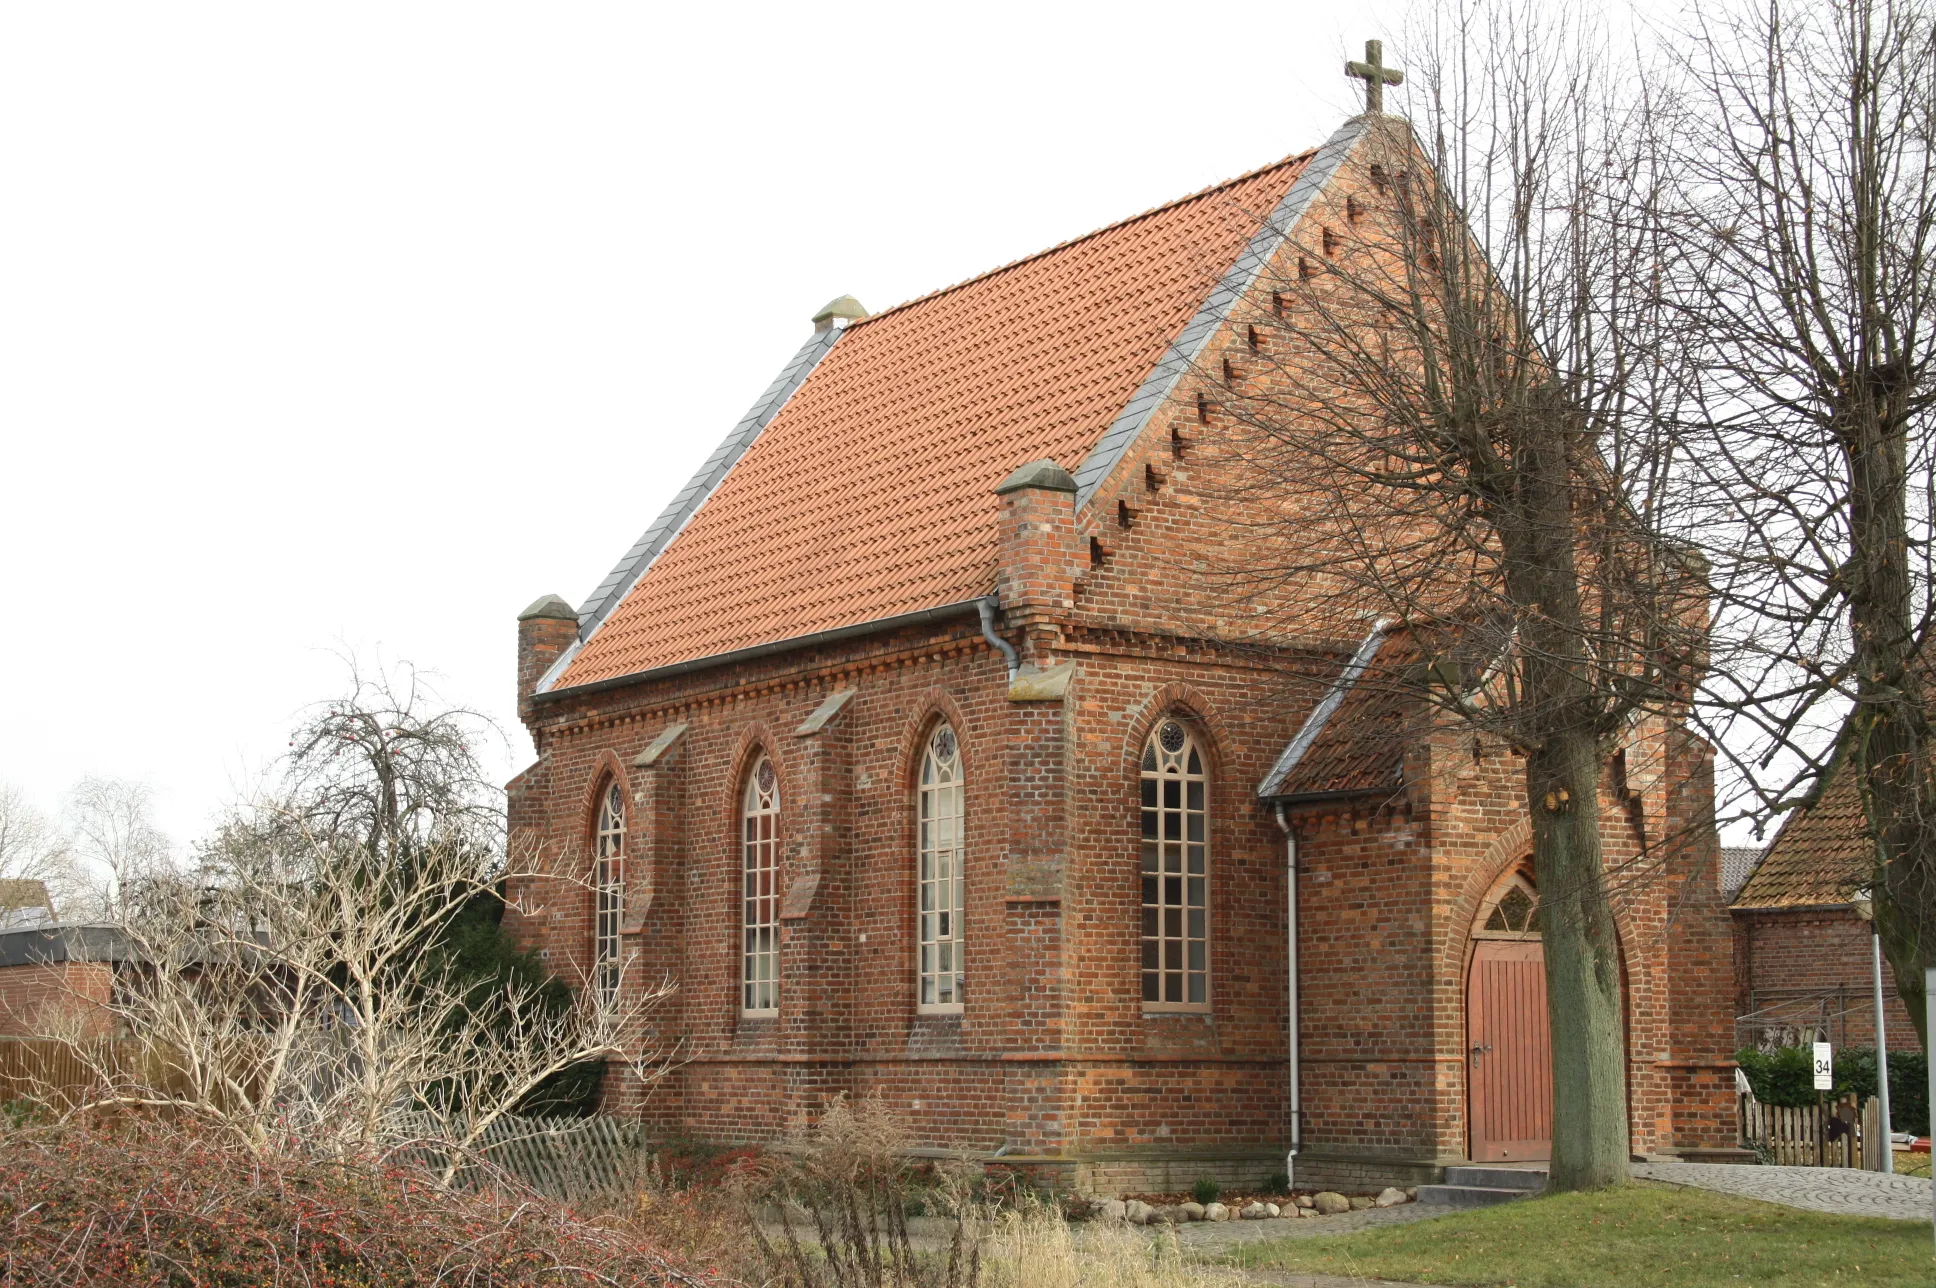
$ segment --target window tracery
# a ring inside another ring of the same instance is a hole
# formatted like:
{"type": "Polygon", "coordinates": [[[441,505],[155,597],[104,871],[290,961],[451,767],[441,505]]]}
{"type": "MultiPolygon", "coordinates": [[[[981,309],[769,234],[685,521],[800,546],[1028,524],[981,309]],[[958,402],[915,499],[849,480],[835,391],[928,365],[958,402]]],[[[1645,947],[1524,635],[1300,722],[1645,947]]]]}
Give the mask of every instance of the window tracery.
{"type": "Polygon", "coordinates": [[[1147,740],[1141,763],[1141,890],[1142,996],[1146,1009],[1207,1007],[1207,796],[1208,780],[1202,752],[1182,722],[1166,718],[1147,740]]]}
{"type": "Polygon", "coordinates": [[[921,1010],[944,1013],[959,1011],[963,1005],[965,880],[963,869],[964,852],[965,788],[956,734],[945,722],[932,733],[924,752],[918,792],[918,994],[921,1010]]]}
{"type": "Polygon", "coordinates": [[[743,1011],[748,1015],[773,1014],[778,1009],[779,925],[779,893],[780,879],[778,834],[781,803],[778,777],[770,759],[761,754],[748,776],[742,799],[742,851],[743,1011]]]}
{"type": "Polygon", "coordinates": [[[602,794],[595,835],[595,857],[594,982],[601,1000],[609,1004],[617,997],[621,971],[621,931],[624,895],[625,812],[622,788],[613,780],[602,794]]]}

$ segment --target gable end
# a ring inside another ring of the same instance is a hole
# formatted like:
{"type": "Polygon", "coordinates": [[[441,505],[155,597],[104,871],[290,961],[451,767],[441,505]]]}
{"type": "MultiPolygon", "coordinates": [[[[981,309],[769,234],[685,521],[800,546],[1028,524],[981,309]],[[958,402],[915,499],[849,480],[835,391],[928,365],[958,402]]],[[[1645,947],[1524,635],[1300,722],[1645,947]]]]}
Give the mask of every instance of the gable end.
{"type": "Polygon", "coordinates": [[[1194,368],[1206,346],[1228,318],[1233,308],[1249,291],[1312,201],[1329,183],[1367,130],[1367,116],[1348,120],[1307,162],[1276,208],[1211,291],[1075,472],[1078,510],[1086,506],[1144,430],[1153,415],[1171,396],[1178,381],[1194,368]]]}

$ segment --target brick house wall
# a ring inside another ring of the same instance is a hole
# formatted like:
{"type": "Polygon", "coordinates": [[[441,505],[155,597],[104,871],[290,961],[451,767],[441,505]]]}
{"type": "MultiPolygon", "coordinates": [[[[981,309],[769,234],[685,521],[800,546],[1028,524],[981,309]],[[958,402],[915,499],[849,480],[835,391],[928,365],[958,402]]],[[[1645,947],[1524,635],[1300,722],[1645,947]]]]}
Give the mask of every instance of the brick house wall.
{"type": "MultiPolygon", "coordinates": [[[[1733,910],[1733,943],[1737,1010],[1744,1018],[1736,1038],[1743,1045],[1760,1042],[1766,1034],[1780,1040],[1812,1041],[1816,1031],[1838,1048],[1875,1046],[1871,931],[1849,906],[1839,906],[1733,910]]],[[[1886,1032],[1890,1050],[1920,1050],[1907,1008],[1897,993],[1892,971],[1885,960],[1882,971],[1886,1032]]]]}
{"type": "Polygon", "coordinates": [[[111,995],[114,968],[110,963],[69,961],[0,966],[0,1039],[44,1035],[50,1011],[91,1011],[99,1017],[98,1032],[105,1033],[113,1026],[105,1010],[93,1010],[106,1005],[111,995]]]}

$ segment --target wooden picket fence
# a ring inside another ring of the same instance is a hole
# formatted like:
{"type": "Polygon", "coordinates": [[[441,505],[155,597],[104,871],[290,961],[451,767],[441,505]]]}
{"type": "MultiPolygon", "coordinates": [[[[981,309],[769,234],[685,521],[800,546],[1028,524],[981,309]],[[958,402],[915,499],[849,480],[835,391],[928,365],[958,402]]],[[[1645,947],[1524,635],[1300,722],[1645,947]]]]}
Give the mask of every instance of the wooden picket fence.
{"type": "Polygon", "coordinates": [[[1866,1164],[1863,1147],[1864,1119],[1874,1120],[1878,1115],[1856,1112],[1852,1097],[1821,1106],[1781,1106],[1764,1104],[1749,1095],[1741,1097],[1741,1145],[1755,1150],[1773,1165],[1860,1168],[1866,1164]]]}
{"type": "Polygon", "coordinates": [[[94,1076],[79,1052],[67,1043],[48,1040],[0,1038],[0,1104],[31,1101],[35,1102],[70,1103],[94,1082],[94,1076]]]}

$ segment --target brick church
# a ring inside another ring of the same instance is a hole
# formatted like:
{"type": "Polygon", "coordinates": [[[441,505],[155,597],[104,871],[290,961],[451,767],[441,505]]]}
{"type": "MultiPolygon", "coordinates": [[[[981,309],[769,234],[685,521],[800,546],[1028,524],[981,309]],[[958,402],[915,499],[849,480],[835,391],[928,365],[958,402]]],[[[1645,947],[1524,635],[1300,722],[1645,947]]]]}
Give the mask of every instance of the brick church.
{"type": "MultiPolygon", "coordinates": [[[[758,401],[579,608],[547,595],[518,619],[518,702],[539,756],[510,786],[512,826],[580,884],[537,880],[518,891],[512,930],[583,987],[678,986],[654,1023],[685,1061],[647,1093],[608,1077],[607,1104],[681,1136],[766,1141],[840,1091],[885,1096],[925,1148],[966,1151],[1098,1193],[1183,1188],[1202,1175],[1249,1183],[1291,1169],[1300,1187],[1432,1182],[1447,1162],[1544,1158],[1551,1122],[1542,956],[1521,761],[1502,745],[1355,691],[1356,681],[1403,627],[1301,613],[1294,588],[1243,601],[1216,572],[1259,556],[1228,485],[1238,424],[1218,404],[1267,359],[1285,371],[1269,286],[1349,218],[1347,203],[1390,199],[1367,179],[1366,140],[1403,123],[1368,112],[1319,147],[878,314],[837,298],[758,401]]],[[[1697,1154],[1735,1145],[1729,922],[1711,830],[1711,756],[1678,727],[1641,725],[1602,801],[1609,863],[1639,856],[1650,836],[1695,834],[1620,896],[1634,1154],[1697,1154]]]]}

